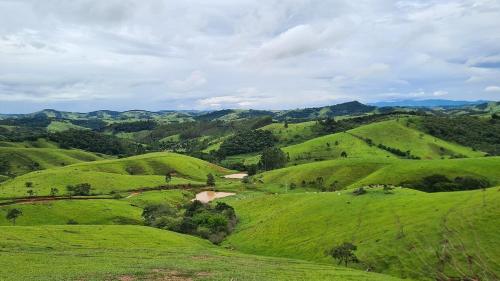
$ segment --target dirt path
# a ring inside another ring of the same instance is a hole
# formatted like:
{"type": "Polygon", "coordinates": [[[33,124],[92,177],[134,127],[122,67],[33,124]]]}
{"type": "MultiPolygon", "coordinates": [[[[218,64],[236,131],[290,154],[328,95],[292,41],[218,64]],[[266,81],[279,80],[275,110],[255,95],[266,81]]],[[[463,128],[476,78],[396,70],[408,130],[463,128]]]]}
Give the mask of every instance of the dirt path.
{"type": "Polygon", "coordinates": [[[18,199],[14,199],[10,201],[0,203],[0,207],[18,204],[27,204],[42,203],[61,200],[91,200],[108,199],[112,199],[108,197],[54,197],[50,197],[45,197],[23,198],[18,199]]]}

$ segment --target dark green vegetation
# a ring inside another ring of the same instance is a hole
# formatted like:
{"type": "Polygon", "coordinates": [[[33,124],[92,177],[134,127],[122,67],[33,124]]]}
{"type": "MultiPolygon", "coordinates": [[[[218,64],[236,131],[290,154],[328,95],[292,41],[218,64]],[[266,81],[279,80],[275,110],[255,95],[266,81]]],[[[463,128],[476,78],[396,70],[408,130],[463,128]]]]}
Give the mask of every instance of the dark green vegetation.
{"type": "Polygon", "coordinates": [[[226,236],[232,232],[237,222],[236,215],[232,207],[224,203],[219,202],[213,207],[208,204],[204,204],[199,201],[193,201],[177,209],[165,204],[158,204],[146,206],[142,214],[146,225],[154,227],[182,233],[195,235],[207,239],[213,243],[218,244],[223,241],[226,236]]]}
{"type": "Polygon", "coordinates": [[[279,111],[228,109],[214,112],[172,111],[150,112],[146,111],[73,113],[48,110],[28,115],[0,115],[0,280],[400,280],[500,280],[500,255],[498,221],[500,214],[500,159],[498,155],[499,105],[494,103],[444,108],[381,108],[351,102],[327,107],[279,111]]]}

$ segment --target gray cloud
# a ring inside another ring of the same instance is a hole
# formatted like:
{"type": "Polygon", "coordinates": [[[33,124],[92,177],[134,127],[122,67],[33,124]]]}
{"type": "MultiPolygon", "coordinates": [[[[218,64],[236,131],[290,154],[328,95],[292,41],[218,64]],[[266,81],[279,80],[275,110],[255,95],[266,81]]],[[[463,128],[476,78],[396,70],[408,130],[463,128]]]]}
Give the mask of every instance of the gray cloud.
{"type": "Polygon", "coordinates": [[[500,4],[497,0],[417,1],[410,0],[344,1],[295,0],[287,1],[214,0],[208,1],[190,0],[182,1],[80,0],[70,1],[0,0],[0,112],[25,112],[48,107],[80,111],[104,108],[123,110],[133,108],[157,109],[190,108],[204,109],[232,107],[273,108],[290,108],[321,105],[355,99],[367,102],[385,99],[424,98],[477,99],[499,99],[497,85],[500,78],[500,4]]]}

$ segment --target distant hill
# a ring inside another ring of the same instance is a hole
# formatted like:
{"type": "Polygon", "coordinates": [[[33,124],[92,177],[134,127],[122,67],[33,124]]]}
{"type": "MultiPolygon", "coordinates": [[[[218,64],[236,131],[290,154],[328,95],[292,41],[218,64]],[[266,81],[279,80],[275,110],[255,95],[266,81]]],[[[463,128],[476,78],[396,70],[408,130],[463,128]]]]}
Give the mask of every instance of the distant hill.
{"type": "Polygon", "coordinates": [[[471,101],[462,101],[439,99],[427,99],[425,100],[406,100],[386,101],[371,103],[369,105],[380,107],[457,107],[473,105],[477,105],[489,102],[483,100],[471,101]]]}

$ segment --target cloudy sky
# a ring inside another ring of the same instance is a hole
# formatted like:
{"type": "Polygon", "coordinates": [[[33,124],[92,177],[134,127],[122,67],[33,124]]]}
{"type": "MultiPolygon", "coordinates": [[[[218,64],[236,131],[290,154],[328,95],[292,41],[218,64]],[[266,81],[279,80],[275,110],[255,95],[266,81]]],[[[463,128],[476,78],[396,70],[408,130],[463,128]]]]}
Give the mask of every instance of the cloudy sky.
{"type": "Polygon", "coordinates": [[[413,1],[373,0],[286,0],[197,0],[170,1],[154,0],[0,0],[0,113],[27,112],[48,108],[76,111],[89,111],[99,109],[128,110],[251,108],[277,109],[324,105],[353,100],[368,102],[385,100],[434,98],[476,100],[481,99],[500,100],[500,0],[413,1]]]}

